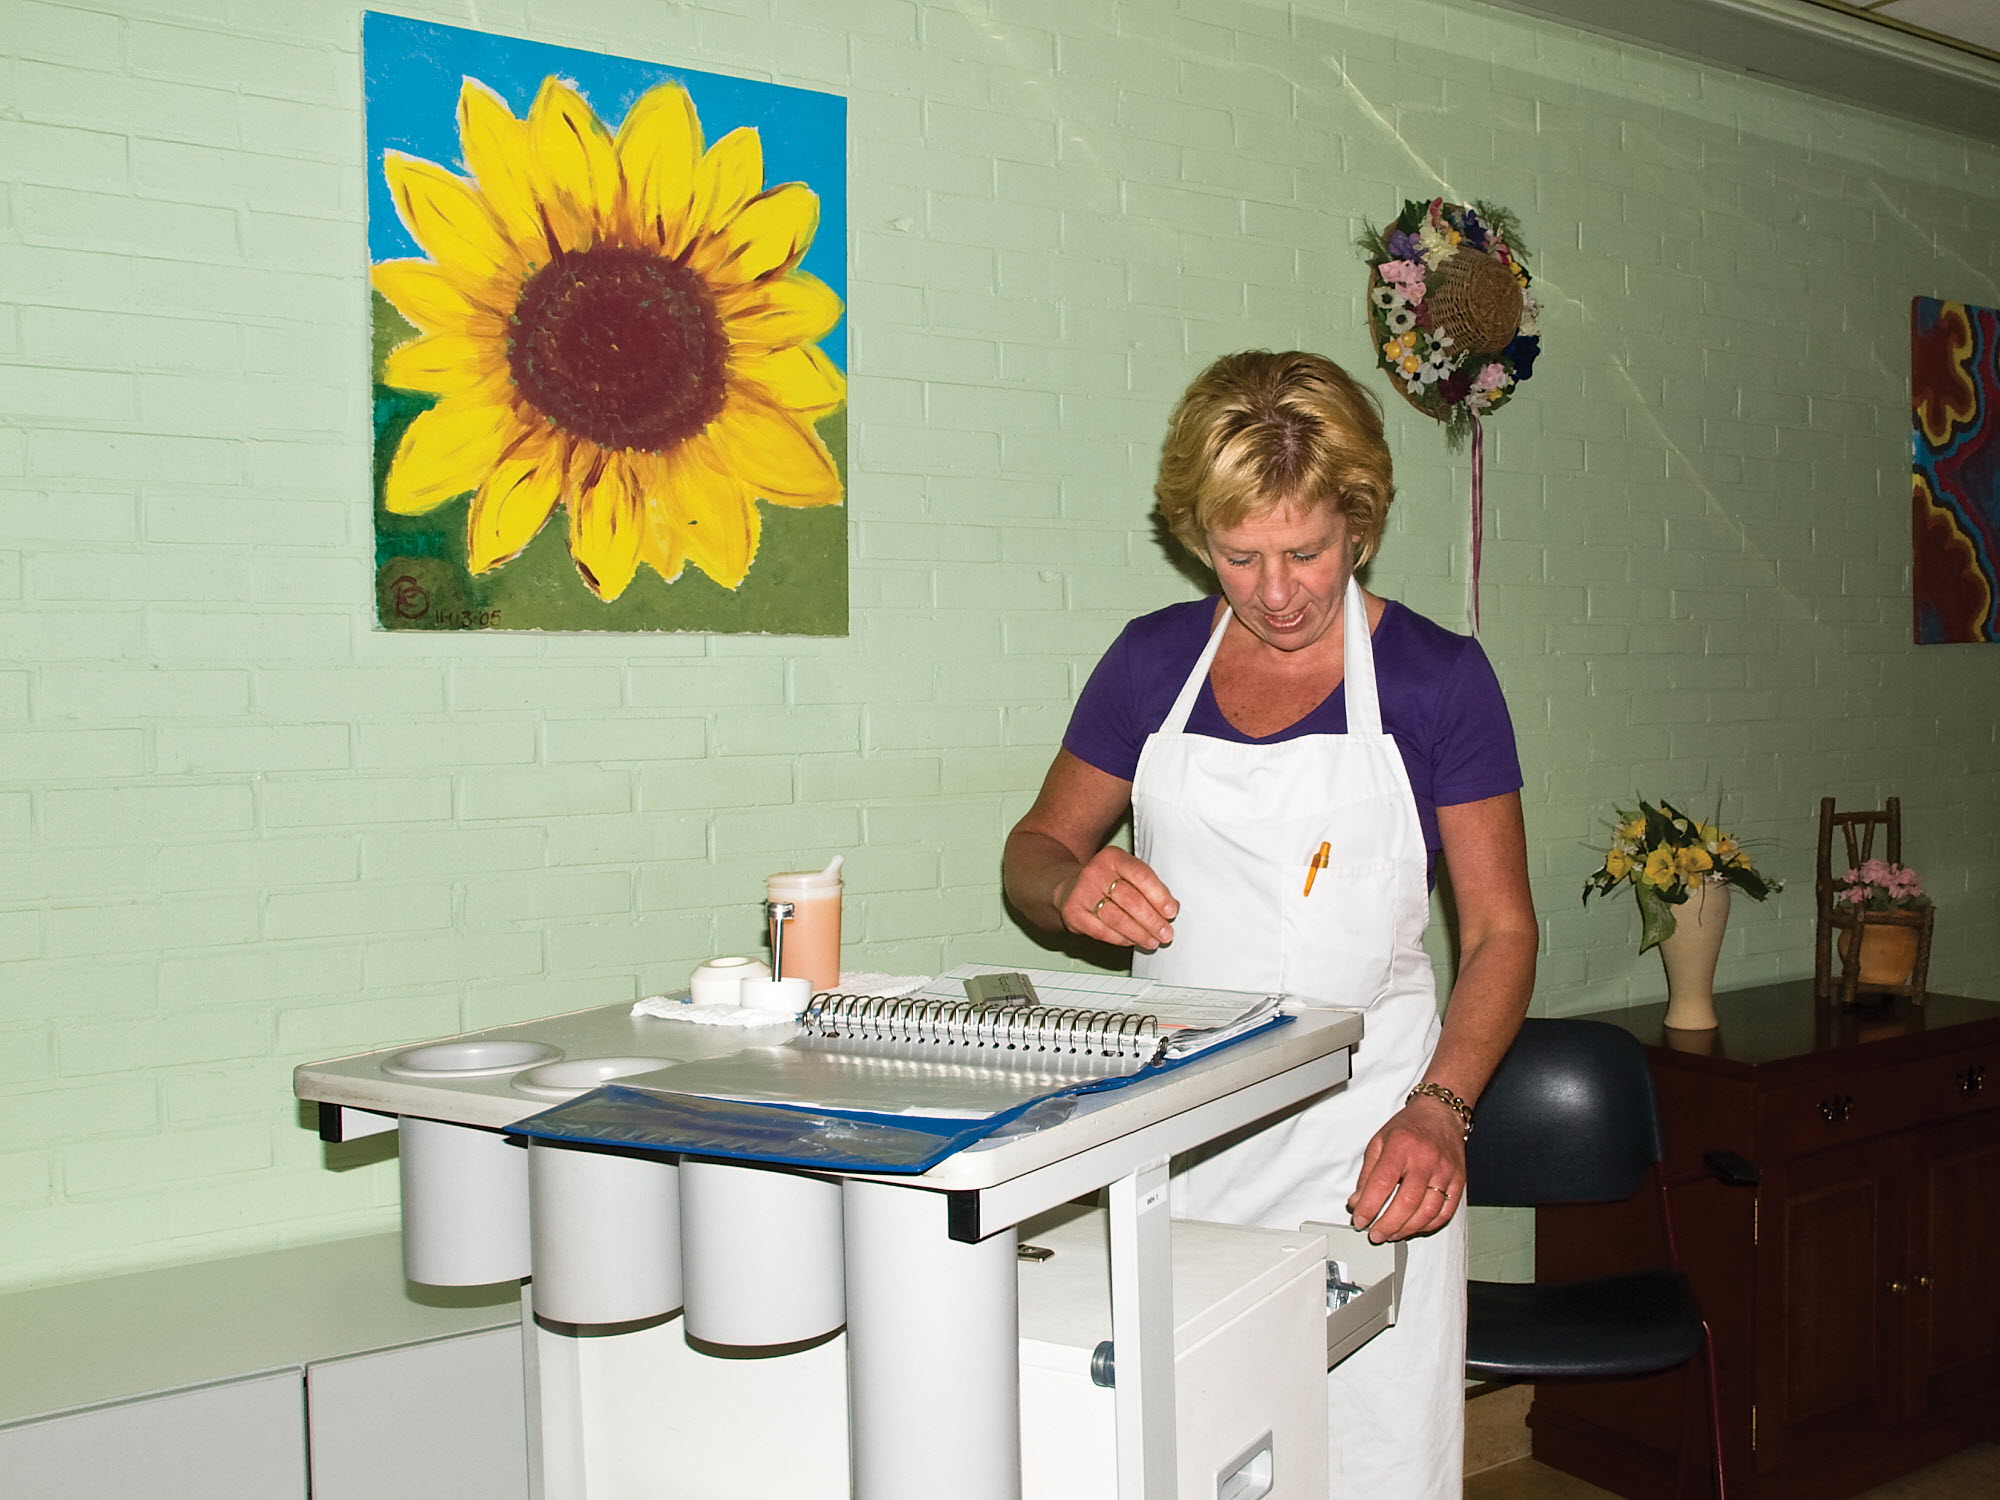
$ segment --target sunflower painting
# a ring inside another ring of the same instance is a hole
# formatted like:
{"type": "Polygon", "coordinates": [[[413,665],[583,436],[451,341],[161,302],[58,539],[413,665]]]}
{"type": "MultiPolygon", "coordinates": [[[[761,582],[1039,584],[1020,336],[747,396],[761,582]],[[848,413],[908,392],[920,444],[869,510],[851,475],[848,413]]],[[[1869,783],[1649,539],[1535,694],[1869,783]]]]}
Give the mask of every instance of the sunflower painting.
{"type": "Polygon", "coordinates": [[[837,97],[522,42],[371,13],[364,20],[369,158],[378,624],[389,630],[676,630],[840,634],[846,631],[844,288],[844,102],[837,97]]]}

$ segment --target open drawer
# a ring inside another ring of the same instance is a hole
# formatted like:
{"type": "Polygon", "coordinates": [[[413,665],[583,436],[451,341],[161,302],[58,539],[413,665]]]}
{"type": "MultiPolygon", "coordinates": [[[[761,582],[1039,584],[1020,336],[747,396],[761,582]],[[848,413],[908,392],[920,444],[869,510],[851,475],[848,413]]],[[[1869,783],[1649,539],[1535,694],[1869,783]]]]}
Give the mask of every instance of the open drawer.
{"type": "Polygon", "coordinates": [[[1326,1319],[1326,1365],[1330,1369],[1396,1321],[1407,1258],[1406,1242],[1372,1244],[1364,1231],[1348,1226],[1314,1221],[1300,1225],[1302,1233],[1323,1235],[1328,1246],[1328,1303],[1326,1319]],[[1336,1306],[1336,1264],[1345,1272],[1342,1282],[1360,1289],[1346,1293],[1336,1306]]]}

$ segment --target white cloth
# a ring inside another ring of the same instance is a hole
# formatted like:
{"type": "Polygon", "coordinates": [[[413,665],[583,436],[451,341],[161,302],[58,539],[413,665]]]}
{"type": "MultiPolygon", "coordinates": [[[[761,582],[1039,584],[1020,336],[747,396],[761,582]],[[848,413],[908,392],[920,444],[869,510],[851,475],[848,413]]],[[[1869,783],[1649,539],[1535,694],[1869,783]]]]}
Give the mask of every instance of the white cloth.
{"type": "MultiPolygon", "coordinates": [[[[1135,850],[1181,903],[1171,946],[1134,959],[1134,973],[1175,983],[1276,991],[1367,1012],[1351,1082],[1258,1130],[1209,1147],[1177,1172],[1173,1185],[1176,1216],[1290,1229],[1309,1219],[1344,1223],[1367,1142],[1419,1081],[1438,1037],[1434,978],[1420,941],[1429,915],[1425,844],[1404,762],[1381,717],[1363,594],[1351,579],[1343,606],[1347,733],[1308,735],[1271,744],[1239,744],[1184,732],[1229,620],[1227,610],[1164,723],[1145,743],[1134,779],[1135,850]],[[1309,864],[1324,840],[1330,859],[1304,894],[1309,864]]],[[[1328,1373],[1331,1495],[1337,1500],[1438,1500],[1459,1495],[1462,1486],[1465,1217],[1462,1211],[1444,1230],[1411,1243],[1399,1322],[1328,1373]]]]}
{"type": "Polygon", "coordinates": [[[694,1006],[685,999],[668,996],[652,996],[636,1002],[631,1013],[635,1017],[650,1017],[702,1026],[729,1028],[796,1027],[798,1017],[790,1012],[726,1005],[694,1006]]]}
{"type": "MultiPolygon", "coordinates": [[[[757,1027],[794,1023],[796,1017],[767,1010],[733,1006],[693,1006],[685,993],[644,997],[633,1004],[632,1016],[677,1020],[699,1025],[730,1027],[757,1027]]],[[[842,974],[841,993],[887,998],[913,994],[930,982],[930,975],[900,976],[869,971],[842,974]]]]}

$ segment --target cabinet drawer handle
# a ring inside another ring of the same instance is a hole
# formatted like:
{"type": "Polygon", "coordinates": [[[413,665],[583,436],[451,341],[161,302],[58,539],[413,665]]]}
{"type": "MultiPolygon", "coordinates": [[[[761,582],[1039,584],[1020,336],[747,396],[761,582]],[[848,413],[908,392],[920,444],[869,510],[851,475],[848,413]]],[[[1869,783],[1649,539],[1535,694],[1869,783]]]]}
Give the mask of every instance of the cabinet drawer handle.
{"type": "Polygon", "coordinates": [[[1854,1100],[1853,1096],[1842,1093],[1821,1100],[1818,1107],[1822,1118],[1829,1124],[1844,1124],[1851,1118],[1854,1100]]]}
{"type": "Polygon", "coordinates": [[[1985,1070],[1984,1064],[1973,1064],[1957,1072],[1955,1077],[1961,1091],[1968,1096],[1980,1093],[1983,1089],[1985,1070]]]}
{"type": "Polygon", "coordinates": [[[1903,1295],[1910,1289],[1905,1282],[1898,1280],[1891,1280],[1886,1285],[1886,1290],[1894,1295],[1903,1295]]]}
{"type": "Polygon", "coordinates": [[[1927,1275],[1920,1274],[1914,1280],[1913,1284],[1916,1290],[1928,1290],[1932,1285],[1932,1279],[1927,1275]]]}

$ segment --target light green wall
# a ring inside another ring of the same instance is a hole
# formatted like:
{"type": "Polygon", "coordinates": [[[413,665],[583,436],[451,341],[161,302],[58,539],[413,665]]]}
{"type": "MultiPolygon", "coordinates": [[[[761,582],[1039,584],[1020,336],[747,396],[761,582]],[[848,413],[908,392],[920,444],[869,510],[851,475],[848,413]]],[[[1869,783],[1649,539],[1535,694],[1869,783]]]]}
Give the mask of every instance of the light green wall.
{"type": "MultiPolygon", "coordinates": [[[[1794,889],[1732,922],[1725,983],[1807,973],[1815,803],[1905,799],[1909,852],[1940,898],[1935,985],[1998,996],[1994,651],[1908,645],[1906,312],[1913,293],[2000,303],[2000,152],[1460,0],[908,3],[904,0],[502,0],[403,7],[419,17],[841,92],[851,99],[853,630],[844,640],[371,633],[358,5],[351,0],[105,0],[94,6],[0,0],[0,940],[0,1283],[23,1284],[380,1228],[393,1219],[393,1164],[330,1172],[288,1095],[294,1062],[670,988],[703,956],[755,943],[761,875],[847,851],[852,963],[896,971],[1041,956],[997,901],[998,842],[1036,787],[1083,673],[1126,616],[1188,593],[1145,521],[1151,470],[1167,405],[1199,364],[1233,347],[1305,345],[1368,366],[1355,235],[1412,196],[1494,199],[1520,214],[1545,300],[1545,364],[1490,428],[1484,637],[1517,713],[1544,952],[1539,1008],[1567,1013],[1656,997],[1664,986],[1628,906],[1582,912],[1576,894],[1614,800],[1677,794],[1722,812],[1794,889]]],[[[1467,471],[1434,427],[1387,398],[1403,493],[1372,585],[1452,624],[1463,623],[1467,471]]],[[[1483,1260],[1521,1270],[1519,1225],[1484,1224],[1483,1260]]]]}

